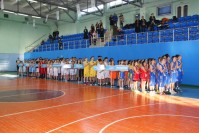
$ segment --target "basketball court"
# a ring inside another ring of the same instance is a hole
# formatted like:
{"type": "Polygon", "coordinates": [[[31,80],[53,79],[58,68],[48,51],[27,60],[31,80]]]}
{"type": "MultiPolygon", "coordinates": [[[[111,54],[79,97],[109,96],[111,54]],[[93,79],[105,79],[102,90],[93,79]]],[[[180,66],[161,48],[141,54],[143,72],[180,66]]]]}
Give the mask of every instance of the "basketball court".
{"type": "Polygon", "coordinates": [[[86,85],[69,82],[52,81],[43,79],[27,78],[13,78],[9,79],[5,78],[1,78],[0,83],[1,84],[0,91],[0,126],[1,124],[0,132],[30,132],[35,133],[44,132],[48,133],[55,132],[60,132],[65,133],[70,132],[81,133],[79,132],[94,133],[118,133],[116,132],[122,133],[155,132],[185,133],[189,132],[194,133],[198,133],[199,129],[199,101],[198,99],[175,96],[158,96],[160,95],[151,96],[148,94],[137,94],[128,90],[121,90],[104,87],[86,86],[86,85]]]}

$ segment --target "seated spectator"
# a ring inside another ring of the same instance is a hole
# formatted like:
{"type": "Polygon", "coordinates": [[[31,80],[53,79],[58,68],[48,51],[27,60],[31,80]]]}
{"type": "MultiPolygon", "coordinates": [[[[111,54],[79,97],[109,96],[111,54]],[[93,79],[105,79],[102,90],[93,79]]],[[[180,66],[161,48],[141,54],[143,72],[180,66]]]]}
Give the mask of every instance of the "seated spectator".
{"type": "Polygon", "coordinates": [[[147,25],[146,24],[146,19],[145,21],[144,16],[142,16],[142,19],[140,21],[141,28],[140,26],[141,30],[141,32],[145,32],[146,30],[147,25]]]}
{"type": "Polygon", "coordinates": [[[161,30],[170,28],[168,27],[170,26],[166,23],[170,20],[167,18],[163,18],[160,24],[159,26],[158,24],[158,31],[160,29],[161,30]]]}
{"type": "Polygon", "coordinates": [[[120,23],[120,28],[123,28],[124,18],[123,14],[121,13],[119,17],[120,23]]]}
{"type": "Polygon", "coordinates": [[[138,33],[140,32],[140,21],[138,17],[137,17],[135,21],[135,32],[138,33]]]}
{"type": "Polygon", "coordinates": [[[88,31],[86,27],[85,26],[84,33],[84,39],[88,39],[88,31]]]}
{"type": "Polygon", "coordinates": [[[44,45],[44,40],[42,40],[41,43],[41,45],[44,45]]]}

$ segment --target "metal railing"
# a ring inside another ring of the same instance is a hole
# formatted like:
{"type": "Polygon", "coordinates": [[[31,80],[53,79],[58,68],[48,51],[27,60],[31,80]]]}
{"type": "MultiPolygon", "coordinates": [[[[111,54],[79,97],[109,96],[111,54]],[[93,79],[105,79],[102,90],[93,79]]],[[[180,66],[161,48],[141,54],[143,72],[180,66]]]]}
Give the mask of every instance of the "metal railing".
{"type": "Polygon", "coordinates": [[[26,47],[25,48],[26,53],[27,52],[32,51],[32,50],[42,44],[41,43],[41,42],[46,40],[47,36],[47,34],[45,34],[43,35],[36,40],[32,43],[26,47]]]}
{"type": "Polygon", "coordinates": [[[97,38],[95,41],[94,39],[90,40],[83,40],[71,41],[63,42],[62,47],[60,47],[59,43],[54,43],[46,45],[42,45],[33,50],[36,52],[48,51],[61,50],[75,49],[84,48],[88,48],[100,46],[111,46],[128,45],[141,44],[160,43],[166,42],[183,41],[195,40],[199,40],[199,26],[194,26],[192,27],[180,28],[163,30],[146,32],[136,33],[119,35],[115,36],[104,36],[104,38],[97,38]],[[94,45],[94,42],[96,42],[96,45],[94,45]]]}

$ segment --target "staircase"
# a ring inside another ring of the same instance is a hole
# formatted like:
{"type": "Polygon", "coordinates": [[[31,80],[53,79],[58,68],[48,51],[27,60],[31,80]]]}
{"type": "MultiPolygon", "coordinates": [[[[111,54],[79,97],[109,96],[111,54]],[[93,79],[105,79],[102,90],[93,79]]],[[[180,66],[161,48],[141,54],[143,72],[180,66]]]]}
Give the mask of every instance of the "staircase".
{"type": "Polygon", "coordinates": [[[102,42],[101,38],[98,38],[96,42],[96,45],[92,44],[90,47],[90,48],[97,47],[104,47],[106,43],[111,41],[113,31],[111,30],[112,31],[107,30],[104,35],[104,41],[102,42]]]}

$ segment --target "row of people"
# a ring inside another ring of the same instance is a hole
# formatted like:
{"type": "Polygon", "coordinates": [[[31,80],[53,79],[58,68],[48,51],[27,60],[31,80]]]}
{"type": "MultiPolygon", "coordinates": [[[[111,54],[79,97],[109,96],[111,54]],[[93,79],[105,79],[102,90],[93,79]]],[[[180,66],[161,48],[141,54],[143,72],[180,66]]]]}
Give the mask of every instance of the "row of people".
{"type": "Polygon", "coordinates": [[[60,78],[63,80],[77,80],[82,81],[86,84],[90,84],[93,85],[97,83],[100,85],[106,85],[110,84],[112,86],[116,85],[123,89],[123,86],[136,91],[138,93],[140,88],[142,92],[146,92],[148,89],[151,93],[155,93],[154,90],[158,90],[160,94],[165,94],[175,93],[175,92],[182,80],[183,71],[182,70],[182,56],[178,55],[172,57],[172,61],[170,62],[170,55],[164,55],[158,59],[158,64],[155,59],[135,60],[120,60],[116,63],[120,66],[128,66],[128,69],[125,71],[112,70],[110,71],[106,69],[98,70],[94,69],[94,66],[105,66],[104,69],[108,66],[115,66],[115,62],[113,58],[108,61],[107,57],[102,60],[102,58],[100,55],[95,62],[94,57],[91,57],[90,62],[87,57],[84,60],[75,58],[67,59],[46,60],[42,59],[33,60],[25,61],[30,65],[21,65],[19,68],[19,72],[27,72],[29,76],[34,76],[44,78],[56,79],[60,78]],[[61,64],[62,66],[69,63],[72,67],[75,64],[80,64],[84,67],[77,69],[73,67],[68,68],[60,67],[53,67],[57,64],[61,64]],[[42,65],[46,65],[47,66],[42,68],[42,65]]]}

